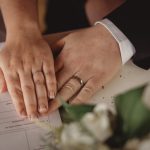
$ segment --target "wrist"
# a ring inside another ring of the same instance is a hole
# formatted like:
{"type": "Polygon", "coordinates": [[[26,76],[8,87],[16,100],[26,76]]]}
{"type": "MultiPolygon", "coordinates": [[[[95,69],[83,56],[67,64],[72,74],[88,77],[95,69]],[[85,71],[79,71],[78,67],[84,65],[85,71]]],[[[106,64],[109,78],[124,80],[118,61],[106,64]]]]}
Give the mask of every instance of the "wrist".
{"type": "Polygon", "coordinates": [[[95,23],[95,25],[97,24],[102,25],[108,30],[115,39],[117,42],[119,46],[120,53],[122,60],[122,64],[124,64],[133,56],[135,52],[135,48],[134,47],[130,41],[120,29],[112,22],[108,19],[106,19],[108,18],[104,19],[95,23]]]}
{"type": "Polygon", "coordinates": [[[22,39],[23,37],[34,38],[41,38],[42,36],[41,32],[40,31],[39,26],[35,23],[28,23],[24,25],[19,24],[21,25],[16,25],[10,28],[7,28],[7,30],[6,41],[10,41],[21,38],[22,39]]]}
{"type": "Polygon", "coordinates": [[[106,45],[107,47],[108,44],[111,45],[112,49],[111,50],[115,51],[119,51],[119,45],[115,38],[113,36],[106,27],[101,24],[98,24],[94,26],[95,30],[97,33],[98,34],[100,35],[101,40],[104,40],[104,42],[106,45]]]}
{"type": "Polygon", "coordinates": [[[120,52],[119,45],[115,39],[112,35],[103,25],[99,24],[97,25],[96,25],[92,27],[94,30],[96,38],[96,42],[99,43],[100,43],[101,50],[102,48],[105,52],[107,51],[108,56],[108,60],[109,58],[111,59],[114,55],[116,59],[116,63],[117,61],[120,66],[121,64],[121,57],[120,52]]]}

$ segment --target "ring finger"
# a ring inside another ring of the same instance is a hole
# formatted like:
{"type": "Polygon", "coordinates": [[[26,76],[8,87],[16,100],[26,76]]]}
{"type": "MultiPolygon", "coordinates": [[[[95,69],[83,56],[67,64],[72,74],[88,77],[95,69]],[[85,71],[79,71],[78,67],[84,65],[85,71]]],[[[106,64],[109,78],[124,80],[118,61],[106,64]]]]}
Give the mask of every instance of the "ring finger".
{"type": "Polygon", "coordinates": [[[49,108],[50,112],[53,111],[61,105],[61,100],[66,101],[70,100],[73,97],[77,94],[82,87],[83,85],[83,83],[87,82],[82,80],[84,79],[80,79],[82,78],[81,75],[77,75],[77,74],[75,75],[67,81],[58,93],[56,97],[56,100],[52,101],[50,104],[49,108]]]}

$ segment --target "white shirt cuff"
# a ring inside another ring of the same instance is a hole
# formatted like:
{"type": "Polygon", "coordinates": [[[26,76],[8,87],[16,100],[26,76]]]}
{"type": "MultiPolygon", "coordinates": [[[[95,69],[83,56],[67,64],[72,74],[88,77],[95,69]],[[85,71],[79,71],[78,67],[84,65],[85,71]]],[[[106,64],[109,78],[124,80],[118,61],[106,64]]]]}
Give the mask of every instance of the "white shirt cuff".
{"type": "Polygon", "coordinates": [[[113,24],[110,20],[106,19],[102,19],[104,20],[98,21],[94,24],[96,25],[97,24],[101,24],[107,28],[110,32],[114,38],[115,38],[119,45],[121,56],[122,60],[122,64],[125,64],[128,60],[132,59],[131,58],[135,53],[135,49],[133,45],[125,35],[117,28],[115,24],[113,24]]]}

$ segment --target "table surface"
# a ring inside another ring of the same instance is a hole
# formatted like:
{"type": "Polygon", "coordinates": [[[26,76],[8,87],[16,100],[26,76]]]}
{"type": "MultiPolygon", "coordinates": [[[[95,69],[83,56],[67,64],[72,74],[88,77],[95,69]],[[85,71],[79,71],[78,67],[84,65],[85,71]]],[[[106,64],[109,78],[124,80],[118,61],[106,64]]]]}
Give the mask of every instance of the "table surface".
{"type": "Polygon", "coordinates": [[[121,71],[118,74],[108,85],[106,85],[104,89],[100,91],[95,95],[93,97],[91,102],[94,103],[99,103],[99,102],[107,104],[110,108],[114,108],[114,97],[118,94],[122,93],[129,90],[130,89],[137,87],[144,84],[148,82],[150,82],[150,70],[144,70],[138,67],[131,62],[133,61],[129,61],[126,65],[123,66],[121,71]]]}

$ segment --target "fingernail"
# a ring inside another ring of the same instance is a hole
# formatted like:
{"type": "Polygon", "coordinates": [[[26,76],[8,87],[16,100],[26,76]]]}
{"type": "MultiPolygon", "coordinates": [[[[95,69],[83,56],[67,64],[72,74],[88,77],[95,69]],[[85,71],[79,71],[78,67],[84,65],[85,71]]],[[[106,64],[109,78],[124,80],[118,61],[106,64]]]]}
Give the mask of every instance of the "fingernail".
{"type": "Polygon", "coordinates": [[[44,105],[40,105],[39,110],[40,113],[46,113],[48,110],[48,108],[44,105]]]}
{"type": "Polygon", "coordinates": [[[33,114],[27,117],[30,119],[28,120],[35,121],[38,119],[38,115],[37,114],[33,114]]]}
{"type": "Polygon", "coordinates": [[[51,91],[49,95],[50,100],[51,99],[54,99],[56,94],[54,93],[56,92],[51,91]]]}

